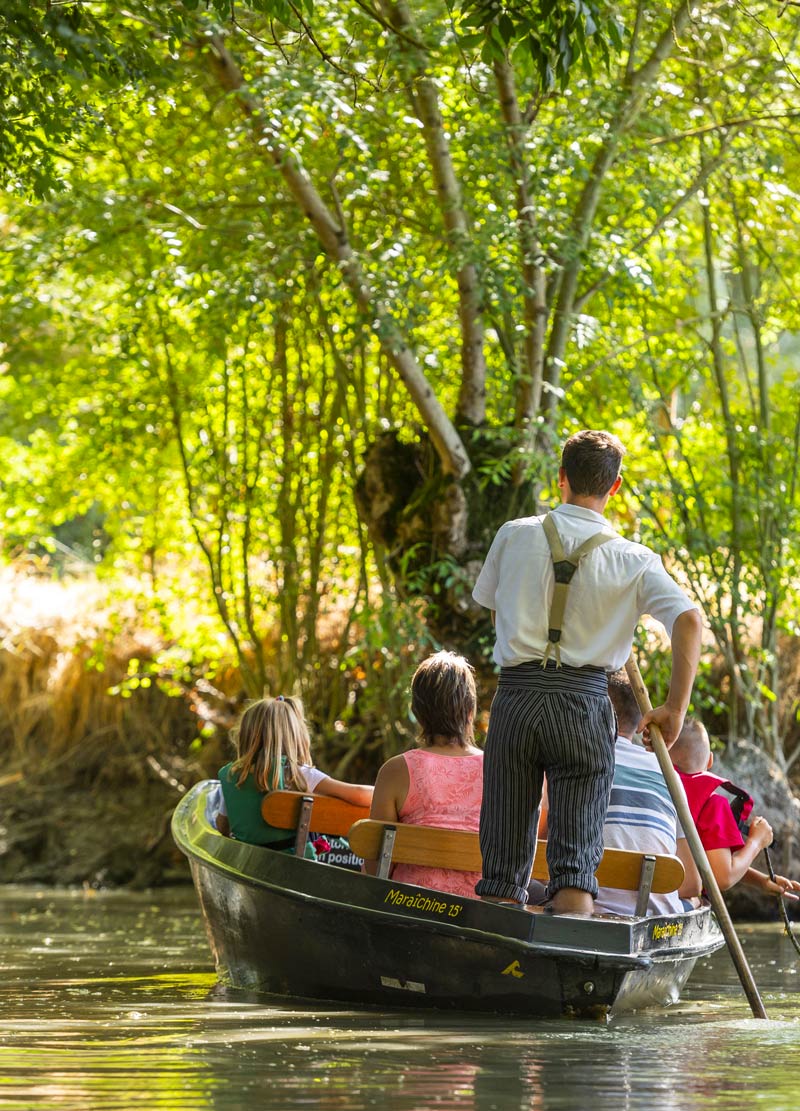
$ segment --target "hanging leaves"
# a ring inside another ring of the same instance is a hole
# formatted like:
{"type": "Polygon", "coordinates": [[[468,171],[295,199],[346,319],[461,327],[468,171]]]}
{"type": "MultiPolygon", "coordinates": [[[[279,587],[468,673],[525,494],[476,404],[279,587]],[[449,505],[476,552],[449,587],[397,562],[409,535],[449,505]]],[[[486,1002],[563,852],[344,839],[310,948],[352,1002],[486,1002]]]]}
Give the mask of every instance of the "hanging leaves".
{"type": "Polygon", "coordinates": [[[482,59],[488,63],[501,60],[511,51],[516,59],[524,52],[529,58],[542,90],[565,89],[576,62],[588,76],[593,71],[593,59],[599,58],[607,67],[612,52],[622,49],[623,26],[614,8],[604,0],[502,0],[461,0],[451,5],[458,28],[464,31],[461,40],[464,47],[480,49],[482,59]]]}

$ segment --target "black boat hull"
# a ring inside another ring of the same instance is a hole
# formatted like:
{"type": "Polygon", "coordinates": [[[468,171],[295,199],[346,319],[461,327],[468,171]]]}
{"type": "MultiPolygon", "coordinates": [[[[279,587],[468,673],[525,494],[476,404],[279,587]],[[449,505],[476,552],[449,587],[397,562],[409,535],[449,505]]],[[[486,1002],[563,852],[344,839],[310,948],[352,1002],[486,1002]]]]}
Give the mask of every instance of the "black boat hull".
{"type": "Polygon", "coordinates": [[[219,977],[229,986],[280,995],[387,1007],[410,1006],[525,1014],[534,1016],[595,1015],[676,1001],[697,959],[723,944],[719,931],[707,908],[671,918],[628,919],[609,917],[584,918],[531,913],[361,875],[224,838],[205,819],[205,785],[199,785],[180,803],[172,823],[177,845],[188,855],[219,977]]]}

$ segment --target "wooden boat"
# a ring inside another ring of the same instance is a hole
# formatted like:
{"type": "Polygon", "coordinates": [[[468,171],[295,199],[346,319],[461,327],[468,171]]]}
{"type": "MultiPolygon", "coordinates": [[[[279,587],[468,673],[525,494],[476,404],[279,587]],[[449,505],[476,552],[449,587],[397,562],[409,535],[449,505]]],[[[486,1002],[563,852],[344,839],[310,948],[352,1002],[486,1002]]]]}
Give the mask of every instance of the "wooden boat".
{"type": "Polygon", "coordinates": [[[707,907],[671,917],[557,916],[469,899],[365,875],[234,840],[219,833],[207,819],[207,803],[212,781],[197,784],[177,806],[172,825],[174,839],[189,861],[218,974],[228,986],[291,997],[362,1005],[430,1007],[547,1017],[567,1015],[596,1016],[676,1002],[696,962],[724,944],[717,924],[707,907]]]}

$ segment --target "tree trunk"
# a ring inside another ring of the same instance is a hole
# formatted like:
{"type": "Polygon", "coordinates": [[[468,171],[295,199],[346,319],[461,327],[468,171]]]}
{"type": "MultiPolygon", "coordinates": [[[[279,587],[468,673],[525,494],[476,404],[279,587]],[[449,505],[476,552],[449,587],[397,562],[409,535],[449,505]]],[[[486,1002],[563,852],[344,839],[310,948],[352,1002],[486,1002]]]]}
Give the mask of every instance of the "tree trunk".
{"type": "Polygon", "coordinates": [[[458,422],[477,426],[485,421],[485,391],[486,369],[484,350],[483,306],[477,267],[472,259],[471,236],[460,187],[451,156],[449,140],[442,119],[436,85],[428,74],[428,57],[420,45],[413,45],[414,24],[407,2],[383,0],[381,8],[388,23],[398,31],[397,45],[403,64],[405,84],[414,110],[423,124],[425,141],[439,205],[451,248],[457,260],[456,276],[459,298],[459,318],[461,334],[461,381],[457,411],[458,422]]]}
{"type": "Polygon", "coordinates": [[[258,149],[266,153],[280,173],[292,196],[311,224],[328,256],[339,268],[359,308],[370,322],[388,360],[405,384],[424,422],[445,473],[460,479],[470,471],[471,463],[463,441],[438,399],[389,310],[372,288],[348,239],[347,230],[337,222],[310,178],[292,155],[251,94],[247,92],[241,71],[219,35],[214,35],[202,43],[208,47],[214,73],[223,89],[236,94],[240,106],[250,120],[259,139],[258,149]]]}

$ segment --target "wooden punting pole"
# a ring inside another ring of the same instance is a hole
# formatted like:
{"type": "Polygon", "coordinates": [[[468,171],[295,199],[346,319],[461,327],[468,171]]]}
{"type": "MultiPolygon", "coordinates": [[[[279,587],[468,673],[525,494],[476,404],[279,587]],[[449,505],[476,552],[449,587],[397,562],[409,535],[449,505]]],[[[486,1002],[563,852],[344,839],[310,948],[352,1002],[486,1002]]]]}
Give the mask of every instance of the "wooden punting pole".
{"type": "MultiPolygon", "coordinates": [[[[693,820],[683,787],[670,759],[668,749],[658,726],[650,724],[649,732],[652,749],[656,755],[705,889],[727,944],[730,954],[754,1017],[764,1019],[768,1017],[745,955],[693,820]]],[[[625,667],[640,710],[643,715],[653,708],[634,655],[630,655],[625,667]]]]}

